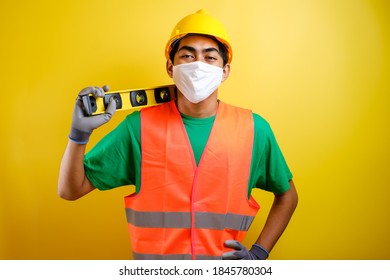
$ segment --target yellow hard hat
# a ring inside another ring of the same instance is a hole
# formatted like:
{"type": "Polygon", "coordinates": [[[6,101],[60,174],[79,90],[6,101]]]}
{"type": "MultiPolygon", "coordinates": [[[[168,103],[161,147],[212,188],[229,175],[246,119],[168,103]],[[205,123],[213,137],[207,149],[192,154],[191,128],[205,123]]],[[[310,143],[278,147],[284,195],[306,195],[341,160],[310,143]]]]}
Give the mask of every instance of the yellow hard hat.
{"type": "Polygon", "coordinates": [[[174,28],[171,34],[171,36],[166,46],[165,53],[167,60],[169,57],[169,55],[172,48],[172,44],[177,40],[181,38],[190,33],[197,34],[201,34],[214,36],[220,42],[225,45],[228,51],[228,63],[230,63],[233,55],[232,50],[228,36],[224,26],[220,21],[208,15],[206,11],[202,9],[193,14],[188,15],[179,21],[174,28]]]}

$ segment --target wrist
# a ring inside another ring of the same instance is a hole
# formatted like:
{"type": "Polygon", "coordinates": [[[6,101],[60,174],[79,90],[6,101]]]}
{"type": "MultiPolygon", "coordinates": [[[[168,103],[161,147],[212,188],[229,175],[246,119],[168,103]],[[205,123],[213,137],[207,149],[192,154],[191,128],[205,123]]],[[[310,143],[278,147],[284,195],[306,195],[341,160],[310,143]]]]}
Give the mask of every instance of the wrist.
{"type": "Polygon", "coordinates": [[[87,144],[89,140],[91,133],[92,132],[86,132],[72,127],[70,133],[68,137],[72,142],[79,144],[87,144]]]}
{"type": "Polygon", "coordinates": [[[253,244],[251,250],[250,248],[250,252],[256,257],[256,259],[260,260],[264,260],[268,258],[269,257],[269,253],[266,249],[261,246],[257,244],[253,244]]]}

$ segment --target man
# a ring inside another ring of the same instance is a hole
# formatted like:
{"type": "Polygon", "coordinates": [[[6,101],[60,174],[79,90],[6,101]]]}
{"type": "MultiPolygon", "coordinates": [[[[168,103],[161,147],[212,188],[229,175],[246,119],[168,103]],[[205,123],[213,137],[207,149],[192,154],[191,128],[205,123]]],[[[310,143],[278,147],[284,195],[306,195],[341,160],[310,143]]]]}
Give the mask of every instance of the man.
{"type": "MultiPolygon", "coordinates": [[[[69,140],[61,165],[58,189],[60,197],[70,200],[78,199],[96,188],[103,190],[131,184],[136,185],[136,192],[125,198],[126,211],[134,257],[138,259],[265,259],[285,229],[297,205],[297,194],[289,170],[268,123],[258,115],[247,110],[228,105],[218,99],[218,86],[229,77],[232,48],[222,24],[202,10],[182,19],[175,27],[166,48],[166,70],[177,86],[177,100],[129,114],[119,126],[106,136],[84,157],[85,148],[92,131],[109,120],[115,111],[115,101],[111,100],[105,114],[89,117],[84,116],[80,97],[76,102],[69,140]],[[241,242],[259,208],[251,193],[253,186],[275,193],[275,199],[265,225],[255,243],[249,251],[241,242]]],[[[101,97],[108,88],[89,87],[79,92],[79,97],[91,93],[101,97]]]]}

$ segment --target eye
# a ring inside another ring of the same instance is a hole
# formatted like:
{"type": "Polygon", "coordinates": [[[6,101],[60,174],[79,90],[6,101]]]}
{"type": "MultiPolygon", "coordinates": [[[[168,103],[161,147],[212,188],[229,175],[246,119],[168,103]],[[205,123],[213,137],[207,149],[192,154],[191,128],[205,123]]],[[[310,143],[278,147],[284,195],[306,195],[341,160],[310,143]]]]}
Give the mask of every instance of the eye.
{"type": "Polygon", "coordinates": [[[194,56],[190,54],[183,54],[179,56],[181,57],[179,58],[187,59],[194,58],[194,56]]]}
{"type": "Polygon", "coordinates": [[[206,59],[210,61],[216,61],[217,59],[217,57],[213,56],[206,56],[206,59]]]}

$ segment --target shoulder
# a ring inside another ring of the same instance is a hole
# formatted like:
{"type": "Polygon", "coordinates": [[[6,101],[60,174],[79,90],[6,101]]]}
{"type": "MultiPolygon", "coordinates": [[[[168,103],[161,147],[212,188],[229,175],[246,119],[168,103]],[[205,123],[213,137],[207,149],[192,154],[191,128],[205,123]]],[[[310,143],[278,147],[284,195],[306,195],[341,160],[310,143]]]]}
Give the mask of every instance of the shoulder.
{"type": "Polygon", "coordinates": [[[269,122],[264,118],[258,114],[253,112],[249,109],[240,107],[233,105],[227,103],[221,102],[224,106],[225,108],[229,108],[230,110],[234,110],[237,112],[244,112],[251,115],[253,119],[254,125],[255,134],[258,133],[267,134],[271,133],[272,135],[272,131],[269,122]]]}
{"type": "Polygon", "coordinates": [[[167,102],[160,104],[158,104],[153,106],[142,108],[139,113],[142,115],[142,114],[149,113],[157,113],[165,111],[170,109],[173,107],[175,107],[174,102],[174,100],[169,101],[171,102],[167,102]]]}
{"type": "Polygon", "coordinates": [[[218,112],[222,112],[220,114],[225,116],[230,116],[230,117],[246,121],[246,122],[250,120],[251,123],[253,119],[251,110],[226,103],[220,100],[219,101],[219,105],[218,112]]]}
{"type": "Polygon", "coordinates": [[[223,104],[225,108],[225,109],[236,110],[236,111],[249,113],[252,115],[255,125],[255,126],[262,127],[269,127],[269,125],[268,123],[263,117],[256,113],[252,112],[252,110],[246,108],[240,107],[227,103],[220,101],[220,104],[223,104]]]}
{"type": "Polygon", "coordinates": [[[140,111],[134,111],[126,116],[119,126],[125,129],[131,133],[140,129],[140,111]]]}
{"type": "Polygon", "coordinates": [[[268,121],[258,114],[254,113],[252,113],[253,117],[253,121],[255,133],[256,136],[265,137],[263,138],[268,138],[273,134],[272,131],[271,127],[268,121]]]}
{"type": "Polygon", "coordinates": [[[133,122],[139,121],[140,117],[140,111],[135,111],[130,114],[126,116],[125,121],[126,122],[132,123],[133,122]]]}
{"type": "Polygon", "coordinates": [[[259,115],[255,113],[253,113],[254,125],[254,132],[255,141],[258,143],[262,143],[267,146],[274,147],[278,146],[276,138],[273,130],[270,124],[266,119],[259,115]]]}
{"type": "Polygon", "coordinates": [[[255,129],[260,130],[264,132],[271,130],[269,122],[264,118],[258,114],[252,112],[252,114],[254,122],[255,129]]]}
{"type": "Polygon", "coordinates": [[[135,111],[128,115],[126,117],[123,122],[129,128],[134,128],[139,130],[141,125],[141,120],[142,116],[146,116],[147,115],[152,116],[159,115],[166,110],[171,107],[168,102],[166,103],[158,105],[142,108],[141,110],[135,111]]]}
{"type": "Polygon", "coordinates": [[[141,112],[139,111],[136,111],[132,112],[133,113],[127,115],[126,117],[126,121],[132,121],[136,119],[140,119],[139,118],[141,112]]]}

